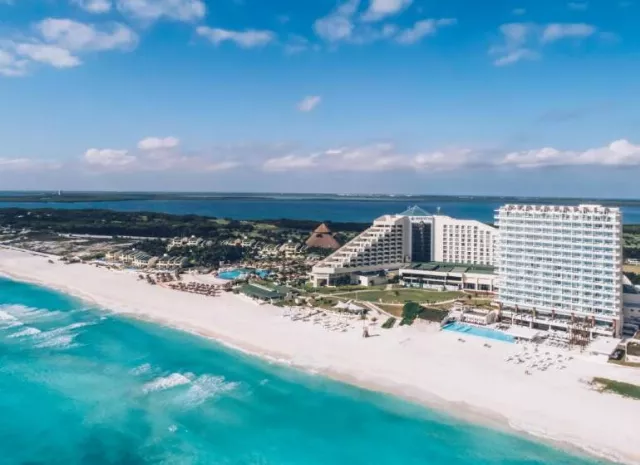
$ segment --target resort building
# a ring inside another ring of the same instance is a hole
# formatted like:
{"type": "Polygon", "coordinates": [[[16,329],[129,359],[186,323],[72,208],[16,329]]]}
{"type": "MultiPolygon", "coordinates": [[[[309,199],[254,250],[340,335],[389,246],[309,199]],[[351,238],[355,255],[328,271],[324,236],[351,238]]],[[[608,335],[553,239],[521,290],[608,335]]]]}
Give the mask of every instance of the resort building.
{"type": "Polygon", "coordinates": [[[302,249],[302,245],[297,243],[290,240],[280,246],[278,250],[279,254],[283,255],[288,258],[300,255],[302,249]]]}
{"type": "Polygon", "coordinates": [[[170,240],[168,247],[170,249],[176,247],[200,247],[204,245],[204,239],[192,236],[190,237],[177,237],[170,240]]]}
{"type": "Polygon", "coordinates": [[[357,236],[337,251],[314,266],[311,273],[312,282],[315,287],[342,284],[350,284],[358,272],[368,272],[394,269],[398,269],[411,261],[411,224],[409,217],[400,215],[385,215],[375,220],[372,226],[357,236]]]}
{"type": "Polygon", "coordinates": [[[496,221],[500,230],[498,241],[499,257],[498,264],[499,286],[498,299],[503,315],[520,315],[526,311],[531,326],[572,330],[577,324],[584,328],[589,327],[589,334],[619,335],[623,324],[622,279],[622,220],[620,210],[596,205],[562,206],[505,205],[496,212],[496,221]]]}
{"type": "MultiPolygon", "coordinates": [[[[418,207],[412,207],[397,215],[386,215],[375,220],[372,226],[343,247],[313,267],[311,278],[314,286],[357,283],[361,274],[381,271],[396,270],[405,267],[412,262],[428,263],[434,261],[489,266],[494,265],[496,257],[496,244],[498,232],[495,228],[475,220],[459,220],[443,215],[432,215],[418,207]]],[[[483,282],[482,287],[489,287],[491,293],[495,288],[492,284],[483,282]]]]}
{"type": "Polygon", "coordinates": [[[178,269],[184,267],[188,262],[187,257],[174,257],[166,256],[159,259],[156,264],[156,268],[164,270],[178,269]]]}
{"type": "Polygon", "coordinates": [[[489,293],[496,293],[498,289],[498,276],[495,271],[494,267],[485,265],[469,265],[432,262],[430,263],[414,263],[407,267],[400,269],[399,273],[402,284],[408,287],[426,288],[440,290],[464,290],[472,292],[489,293]]]}
{"type": "Polygon", "coordinates": [[[431,261],[486,265],[494,265],[496,261],[496,247],[498,235],[497,229],[481,222],[474,220],[461,220],[441,215],[433,216],[434,252],[431,261]]]}
{"type": "Polygon", "coordinates": [[[356,274],[393,270],[397,270],[412,262],[425,263],[435,261],[489,266],[495,264],[497,232],[495,228],[473,220],[459,220],[443,215],[432,215],[418,207],[412,207],[397,215],[386,215],[375,220],[373,226],[358,236],[314,267],[311,274],[313,286],[357,283],[356,274]]]}

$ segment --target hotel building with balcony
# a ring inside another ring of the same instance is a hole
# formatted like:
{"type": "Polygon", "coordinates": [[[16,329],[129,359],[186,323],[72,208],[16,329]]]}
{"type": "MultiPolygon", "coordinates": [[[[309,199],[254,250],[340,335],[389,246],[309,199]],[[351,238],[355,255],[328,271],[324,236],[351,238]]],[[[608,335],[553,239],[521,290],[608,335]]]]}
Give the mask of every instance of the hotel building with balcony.
{"type": "Polygon", "coordinates": [[[622,247],[622,220],[620,209],[594,205],[564,206],[542,205],[505,205],[496,211],[495,219],[500,231],[498,238],[498,301],[504,315],[527,311],[532,317],[531,323],[541,327],[567,329],[577,321],[591,327],[591,334],[619,335],[623,324],[622,247]]]}
{"type": "Polygon", "coordinates": [[[373,273],[404,268],[413,262],[423,263],[435,261],[450,263],[461,263],[477,265],[493,265],[495,261],[495,249],[497,238],[497,229],[475,220],[459,220],[443,215],[432,215],[417,207],[412,207],[397,215],[385,215],[375,220],[372,226],[341,248],[314,266],[311,275],[311,281],[314,286],[345,284],[356,282],[355,276],[362,273],[373,273]]]}

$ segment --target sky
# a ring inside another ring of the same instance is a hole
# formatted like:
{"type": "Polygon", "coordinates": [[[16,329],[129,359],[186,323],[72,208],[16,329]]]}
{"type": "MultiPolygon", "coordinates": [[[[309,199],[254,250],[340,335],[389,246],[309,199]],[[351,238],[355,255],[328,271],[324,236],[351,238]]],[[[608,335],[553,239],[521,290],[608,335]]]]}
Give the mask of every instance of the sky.
{"type": "Polygon", "coordinates": [[[234,0],[0,0],[0,190],[20,189],[375,193],[575,196],[640,198],[640,0],[234,0]]]}

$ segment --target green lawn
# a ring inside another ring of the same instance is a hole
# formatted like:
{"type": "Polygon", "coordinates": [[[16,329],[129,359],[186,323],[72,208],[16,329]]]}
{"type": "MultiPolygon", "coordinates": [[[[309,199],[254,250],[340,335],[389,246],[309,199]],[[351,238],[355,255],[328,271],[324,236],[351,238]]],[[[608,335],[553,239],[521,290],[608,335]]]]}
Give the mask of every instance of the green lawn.
{"type": "Polygon", "coordinates": [[[620,382],[604,378],[594,377],[593,381],[599,388],[601,392],[612,392],[627,397],[640,400],[640,386],[622,382],[620,382]]]}
{"type": "Polygon", "coordinates": [[[340,294],[341,298],[358,300],[371,302],[394,303],[403,303],[407,301],[411,301],[425,303],[433,303],[451,300],[465,295],[461,292],[455,291],[443,291],[445,292],[415,289],[395,289],[393,290],[365,290],[340,294]]]}

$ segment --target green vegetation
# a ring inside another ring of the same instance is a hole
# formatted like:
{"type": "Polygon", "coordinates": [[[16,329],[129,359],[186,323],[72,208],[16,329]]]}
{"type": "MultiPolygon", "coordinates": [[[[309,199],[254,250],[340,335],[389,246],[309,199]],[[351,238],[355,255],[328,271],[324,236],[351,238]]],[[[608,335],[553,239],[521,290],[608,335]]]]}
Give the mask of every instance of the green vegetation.
{"type": "Polygon", "coordinates": [[[403,306],[402,319],[399,325],[412,325],[416,318],[422,313],[424,309],[418,304],[414,302],[408,302],[403,306]]]}
{"type": "Polygon", "coordinates": [[[371,288],[366,288],[358,292],[352,292],[340,295],[340,297],[351,299],[355,299],[363,301],[389,303],[402,303],[411,301],[429,304],[446,301],[459,298],[465,294],[455,291],[437,291],[417,289],[405,289],[379,290],[368,290],[371,288]]]}
{"type": "Polygon", "coordinates": [[[392,329],[396,322],[397,321],[395,317],[389,317],[381,326],[382,328],[387,329],[392,329]]]}
{"type": "Polygon", "coordinates": [[[424,308],[422,312],[420,313],[419,318],[427,321],[440,323],[446,315],[447,315],[448,311],[435,308],[424,308]]]}
{"type": "MultiPolygon", "coordinates": [[[[113,236],[128,236],[152,238],[170,238],[180,236],[195,236],[222,240],[248,236],[258,239],[275,239],[279,244],[291,239],[301,240],[306,239],[311,231],[318,226],[318,221],[279,219],[259,221],[241,221],[192,215],[176,215],[148,212],[121,212],[95,209],[87,210],[38,209],[6,208],[0,210],[0,225],[17,229],[26,229],[58,232],[62,233],[113,236]]],[[[367,224],[326,222],[332,230],[347,233],[346,238],[366,228],[367,224]]]]}
{"type": "Polygon", "coordinates": [[[593,382],[601,392],[610,392],[634,399],[640,400],[640,386],[608,379],[606,378],[594,377],[593,382]]]}

